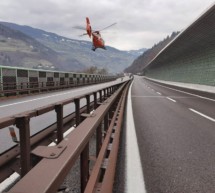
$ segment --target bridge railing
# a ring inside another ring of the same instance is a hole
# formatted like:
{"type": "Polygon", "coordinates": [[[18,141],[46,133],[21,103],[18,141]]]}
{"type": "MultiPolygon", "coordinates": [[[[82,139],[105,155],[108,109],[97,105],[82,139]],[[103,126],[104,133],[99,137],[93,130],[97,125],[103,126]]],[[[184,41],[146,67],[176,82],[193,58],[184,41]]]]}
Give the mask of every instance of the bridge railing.
{"type": "Polygon", "coordinates": [[[26,82],[20,82],[18,83],[14,82],[0,83],[0,97],[3,96],[19,95],[24,94],[29,94],[37,92],[42,92],[54,90],[69,88],[88,85],[101,83],[111,81],[117,79],[115,78],[111,78],[113,79],[94,81],[78,81],[80,82],[74,81],[52,81],[26,82]]]}
{"type": "MultiPolygon", "coordinates": [[[[0,183],[14,172],[18,171],[22,179],[12,188],[11,192],[42,192],[56,192],[69,170],[73,165],[78,156],[81,155],[81,192],[84,192],[89,179],[89,140],[96,131],[96,156],[98,159],[100,154],[100,164],[101,162],[101,156],[105,160],[104,156],[111,155],[110,149],[101,145],[103,144],[108,144],[113,142],[114,137],[117,127],[121,127],[121,121],[118,125],[118,120],[122,121],[122,106],[122,100],[124,104],[125,93],[124,89],[129,81],[125,83],[120,83],[113,86],[107,87],[92,93],[62,101],[58,103],[30,111],[11,117],[0,119],[0,129],[4,129],[14,124],[19,130],[20,143],[0,155],[0,183]],[[57,122],[33,136],[30,136],[30,125],[29,123],[31,118],[44,114],[54,110],[56,113],[57,122]],[[65,117],[63,115],[63,106],[74,102],[75,106],[75,112],[65,117]],[[74,123],[76,127],[65,139],[63,133],[70,128],[74,123]],[[56,145],[52,147],[44,146],[40,146],[49,144],[51,139],[56,139],[56,145]],[[84,98],[86,99],[86,105],[80,109],[80,100],[84,98]],[[35,183],[34,179],[36,176],[38,183],[35,183]],[[35,189],[31,187],[33,183],[35,185],[35,189]],[[38,174],[42,177],[38,180],[38,174]],[[93,97],[93,101],[89,100],[93,97]],[[91,112],[94,108],[95,112],[91,112]],[[39,164],[37,160],[41,160],[39,164]],[[101,154],[101,148],[103,149],[101,154]]],[[[105,172],[100,168],[96,178],[105,172]]],[[[99,182],[93,180],[94,185],[99,182]]],[[[97,172],[99,167],[97,166],[97,172]]]]}

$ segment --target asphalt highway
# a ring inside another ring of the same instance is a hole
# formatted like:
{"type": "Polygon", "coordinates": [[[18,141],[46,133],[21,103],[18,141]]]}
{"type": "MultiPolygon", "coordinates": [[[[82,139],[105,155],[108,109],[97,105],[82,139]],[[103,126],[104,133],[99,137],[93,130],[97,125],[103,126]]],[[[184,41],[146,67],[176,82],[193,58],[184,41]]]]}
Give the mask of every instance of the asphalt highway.
{"type": "Polygon", "coordinates": [[[215,193],[215,100],[213,97],[201,96],[173,88],[155,83],[145,80],[141,77],[136,76],[131,91],[131,97],[133,110],[134,122],[136,131],[142,169],[144,177],[146,193],[215,193]]]}

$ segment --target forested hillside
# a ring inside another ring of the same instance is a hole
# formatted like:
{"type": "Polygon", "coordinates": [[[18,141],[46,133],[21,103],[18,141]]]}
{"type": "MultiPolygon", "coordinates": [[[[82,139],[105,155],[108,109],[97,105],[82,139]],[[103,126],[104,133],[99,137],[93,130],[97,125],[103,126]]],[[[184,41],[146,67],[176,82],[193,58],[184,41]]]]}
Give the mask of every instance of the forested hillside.
{"type": "Polygon", "coordinates": [[[140,56],[136,59],[134,61],[129,67],[124,70],[126,72],[133,73],[137,73],[142,72],[142,71],[147,64],[165,47],[168,44],[180,33],[178,32],[174,32],[169,36],[168,36],[163,40],[156,44],[151,48],[146,51],[140,56]]]}

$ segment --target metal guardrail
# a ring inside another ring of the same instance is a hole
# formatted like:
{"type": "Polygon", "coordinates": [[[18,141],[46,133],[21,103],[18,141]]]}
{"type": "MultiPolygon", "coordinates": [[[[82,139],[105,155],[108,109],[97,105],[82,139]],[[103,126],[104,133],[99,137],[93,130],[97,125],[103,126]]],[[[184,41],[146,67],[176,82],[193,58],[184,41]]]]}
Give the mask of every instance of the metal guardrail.
{"type": "Polygon", "coordinates": [[[114,114],[110,124],[106,133],[106,136],[103,142],[103,144],[100,151],[88,182],[86,187],[84,193],[91,193],[95,192],[108,193],[112,193],[113,191],[114,179],[115,175],[115,171],[117,159],[119,145],[121,129],[123,119],[125,104],[126,97],[128,90],[128,86],[130,85],[127,85],[126,89],[121,97],[114,114]],[[104,163],[106,163],[104,168],[104,163]]]}
{"type": "Polygon", "coordinates": [[[11,125],[15,125],[19,128],[20,142],[20,146],[15,146],[0,156],[0,182],[7,177],[13,172],[14,165],[19,165],[15,168],[21,168],[20,174],[23,178],[12,188],[10,192],[30,192],[37,191],[34,193],[51,192],[56,192],[69,170],[73,165],[78,156],[81,155],[81,189],[83,193],[89,178],[89,165],[88,161],[89,157],[89,140],[94,132],[97,131],[97,155],[99,156],[101,151],[102,141],[106,142],[109,138],[102,139],[102,132],[106,132],[108,129],[106,136],[110,136],[108,128],[116,125],[116,119],[121,120],[122,118],[118,111],[119,107],[116,108],[115,115],[113,109],[116,104],[120,104],[119,99],[120,96],[127,83],[123,84],[121,83],[116,85],[102,89],[92,93],[63,101],[57,104],[50,105],[33,111],[26,112],[20,115],[0,119],[0,130],[11,125]],[[52,110],[56,111],[57,121],[58,122],[34,136],[30,137],[30,130],[29,121],[31,117],[39,116],[52,110]],[[75,113],[74,113],[63,119],[63,106],[70,103],[75,103],[75,113]],[[57,145],[53,147],[41,146],[37,146],[43,144],[47,145],[47,137],[57,137],[57,145]],[[74,123],[76,124],[76,128],[72,133],[67,136],[67,141],[63,137],[63,132],[74,123]],[[31,161],[34,156],[44,158],[38,164],[31,161]],[[80,99],[86,98],[86,106],[80,109],[80,99]],[[43,173],[47,174],[44,179],[41,180],[36,177],[45,175],[43,173]],[[96,109],[93,116],[89,115],[89,114],[92,109],[96,109]],[[94,95],[94,101],[90,103],[90,96],[94,95]],[[18,164],[17,157],[20,154],[20,165],[18,164]],[[101,123],[104,122],[104,131],[102,131],[101,123]],[[111,124],[109,121],[110,117],[112,120],[111,124]],[[36,189],[32,188],[33,183],[36,189]],[[37,179],[38,180],[34,181],[35,176],[37,179]],[[46,168],[49,173],[45,172],[46,168]],[[97,96],[99,93],[99,101],[97,96]],[[82,119],[86,119],[83,122],[82,119]],[[34,150],[30,150],[36,147],[34,150]]]}
{"type": "Polygon", "coordinates": [[[84,86],[94,84],[107,82],[113,80],[115,80],[115,78],[113,79],[106,80],[90,81],[83,81],[85,82],[79,81],[80,82],[74,81],[75,82],[67,81],[60,81],[32,82],[24,82],[18,83],[18,84],[14,82],[6,83],[0,83],[0,97],[3,96],[7,96],[23,94],[29,94],[37,92],[41,92],[55,90],[69,88],[73,87],[84,86]]]}

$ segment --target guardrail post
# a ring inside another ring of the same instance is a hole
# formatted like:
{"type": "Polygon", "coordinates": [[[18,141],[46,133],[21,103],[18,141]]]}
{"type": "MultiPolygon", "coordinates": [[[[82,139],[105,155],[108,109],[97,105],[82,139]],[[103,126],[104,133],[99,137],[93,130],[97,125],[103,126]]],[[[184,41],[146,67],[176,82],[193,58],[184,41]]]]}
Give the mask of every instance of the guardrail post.
{"type": "MultiPolygon", "coordinates": [[[[102,129],[101,124],[100,124],[97,129],[96,134],[96,155],[98,155],[101,147],[102,139],[102,129]]],[[[97,92],[95,92],[93,93],[94,97],[94,109],[98,108],[97,107],[97,92]]]]}
{"type": "Polygon", "coordinates": [[[109,88],[106,88],[106,96],[108,99],[109,95],[109,88]]]}
{"type": "Polygon", "coordinates": [[[87,109],[87,113],[90,113],[90,95],[86,95],[86,99],[87,109]]]}
{"type": "Polygon", "coordinates": [[[106,132],[108,130],[109,124],[109,113],[107,113],[104,118],[104,131],[106,132]]]}
{"type": "Polygon", "coordinates": [[[89,177],[89,143],[87,143],[84,149],[81,154],[81,158],[80,162],[81,161],[80,165],[81,169],[80,167],[81,171],[81,192],[83,193],[86,187],[89,177]]]}
{"type": "MultiPolygon", "coordinates": [[[[81,164],[80,162],[81,169],[80,167],[81,173],[81,192],[83,193],[86,187],[89,177],[89,142],[88,142],[85,147],[81,154],[80,159],[81,164]]],[[[86,95],[87,112],[88,113],[90,113],[90,95],[86,95]]]]}
{"type": "Polygon", "coordinates": [[[30,156],[30,126],[29,124],[30,120],[28,116],[23,116],[21,117],[17,117],[16,120],[16,125],[19,130],[20,142],[20,159],[21,171],[21,175],[22,177],[29,171],[31,167],[30,156]]]}
{"type": "Polygon", "coordinates": [[[100,102],[102,102],[102,90],[99,90],[99,94],[100,102]]]}
{"type": "Polygon", "coordinates": [[[106,98],[108,98],[108,88],[105,89],[106,94],[106,98]]]}
{"type": "Polygon", "coordinates": [[[96,132],[96,157],[98,157],[102,144],[102,125],[100,124],[97,129],[96,132]]]}
{"type": "Polygon", "coordinates": [[[97,107],[97,92],[93,92],[94,98],[94,109],[98,108],[97,107]]]}
{"type": "Polygon", "coordinates": [[[106,99],[106,89],[103,89],[104,95],[104,99],[106,99]]]}
{"type": "Polygon", "coordinates": [[[113,94],[113,86],[111,86],[111,94],[113,94]]]}
{"type": "Polygon", "coordinates": [[[117,86],[115,84],[114,88],[114,91],[117,91],[117,86]]]}
{"type": "MultiPolygon", "coordinates": [[[[89,144],[87,144],[81,154],[80,158],[80,162],[81,178],[81,192],[83,193],[85,189],[89,176],[89,162],[88,164],[89,156],[89,144]]],[[[78,98],[74,99],[75,104],[76,120],[76,128],[80,123],[80,100],[81,99],[78,98]]],[[[89,99],[86,95],[87,100],[89,100],[89,99]]]]}
{"type": "Polygon", "coordinates": [[[78,98],[74,99],[75,107],[76,121],[76,128],[80,123],[80,100],[81,99],[78,98]]]}
{"type": "Polygon", "coordinates": [[[111,96],[110,95],[109,90],[109,86],[107,89],[107,97],[111,96]]]}
{"type": "Polygon", "coordinates": [[[55,104],[55,109],[57,116],[57,143],[60,143],[63,139],[63,105],[61,104],[57,104],[56,106],[55,104]]]}

